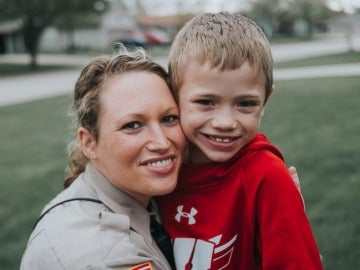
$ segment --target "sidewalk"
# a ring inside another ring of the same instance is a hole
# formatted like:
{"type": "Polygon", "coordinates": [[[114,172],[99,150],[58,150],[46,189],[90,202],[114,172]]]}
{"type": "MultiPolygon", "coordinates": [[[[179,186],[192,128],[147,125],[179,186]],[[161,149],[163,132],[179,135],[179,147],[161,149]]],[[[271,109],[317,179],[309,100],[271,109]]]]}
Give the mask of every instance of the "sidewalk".
{"type": "MultiPolygon", "coordinates": [[[[71,92],[82,68],[91,58],[86,56],[62,55],[39,55],[39,63],[44,64],[52,64],[56,63],[64,65],[74,65],[74,69],[70,70],[19,76],[0,78],[0,106],[3,106],[25,102],[42,98],[65,94],[71,92]]],[[[271,46],[272,51],[275,61],[293,60],[310,56],[344,52],[348,49],[348,44],[342,39],[325,39],[309,42],[305,42],[293,44],[284,44],[271,46]]],[[[278,69],[274,71],[274,77],[275,81],[280,80],[313,78],[318,77],[355,76],[360,76],[360,63],[350,63],[325,66],[302,67],[285,69],[278,69]]],[[[23,54],[13,55],[0,56],[0,64],[5,62],[24,63],[28,62],[28,56],[23,54]]],[[[155,60],[166,67],[167,58],[160,58],[155,60]]],[[[356,49],[360,49],[360,38],[356,38],[356,49]]]]}
{"type": "Polygon", "coordinates": [[[80,73],[80,68],[79,71],[75,70],[62,71],[19,76],[0,78],[0,106],[4,106],[26,102],[43,98],[69,93],[73,90],[76,80],[80,73]]]}
{"type": "MultiPolygon", "coordinates": [[[[91,58],[92,57],[61,55],[57,55],[53,56],[49,55],[41,55],[39,58],[39,63],[46,64],[52,64],[57,63],[65,65],[74,65],[74,68],[66,70],[51,72],[45,72],[34,74],[16,76],[12,76],[0,78],[0,106],[6,106],[30,101],[48,97],[66,94],[72,92],[76,81],[81,71],[82,67],[86,65],[91,58]]],[[[28,63],[27,55],[20,54],[17,55],[1,57],[0,62],[8,62],[10,57],[13,63],[28,63]]],[[[156,61],[165,66],[167,61],[167,58],[160,58],[156,61]]]]}

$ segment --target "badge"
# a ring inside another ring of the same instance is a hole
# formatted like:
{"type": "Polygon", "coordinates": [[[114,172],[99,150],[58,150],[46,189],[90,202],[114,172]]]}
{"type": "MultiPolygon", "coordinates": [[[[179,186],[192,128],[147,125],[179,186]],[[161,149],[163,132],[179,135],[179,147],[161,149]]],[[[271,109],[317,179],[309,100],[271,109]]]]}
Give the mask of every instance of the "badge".
{"type": "Polygon", "coordinates": [[[150,262],[145,262],[147,263],[142,263],[138,265],[132,267],[127,270],[153,270],[152,266],[150,262]]]}

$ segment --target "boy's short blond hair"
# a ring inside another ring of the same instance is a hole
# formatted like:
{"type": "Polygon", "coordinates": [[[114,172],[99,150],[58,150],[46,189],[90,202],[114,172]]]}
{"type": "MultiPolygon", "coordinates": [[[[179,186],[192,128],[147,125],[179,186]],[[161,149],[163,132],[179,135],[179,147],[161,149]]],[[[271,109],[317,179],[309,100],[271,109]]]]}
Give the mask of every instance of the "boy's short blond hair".
{"type": "Polygon", "coordinates": [[[258,25],[250,19],[237,13],[220,12],[218,13],[206,13],[195,17],[187,23],[179,32],[175,38],[170,51],[169,69],[170,83],[176,94],[180,88],[184,80],[183,75],[186,64],[192,61],[196,61],[201,65],[206,64],[221,71],[239,69],[242,64],[247,60],[253,68],[257,69],[259,73],[265,74],[265,102],[271,92],[273,84],[273,61],[268,40],[263,32],[258,25]]]}

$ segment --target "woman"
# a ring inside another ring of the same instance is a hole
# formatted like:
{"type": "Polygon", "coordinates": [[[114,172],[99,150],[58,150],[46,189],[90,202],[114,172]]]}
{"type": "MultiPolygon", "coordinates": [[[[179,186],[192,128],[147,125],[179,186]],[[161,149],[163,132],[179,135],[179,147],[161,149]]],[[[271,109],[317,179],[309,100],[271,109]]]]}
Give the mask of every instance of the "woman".
{"type": "Polygon", "coordinates": [[[132,56],[122,54],[112,59],[107,57],[94,58],[83,70],[75,86],[73,105],[77,112],[78,125],[77,136],[82,152],[78,153],[75,149],[71,156],[70,167],[78,168],[80,159],[85,166],[74,172],[66,181],[67,188],[52,200],[45,208],[31,235],[21,263],[21,269],[172,269],[152,237],[150,231],[150,220],[147,208],[153,196],[167,194],[175,188],[185,145],[185,140],[179,124],[179,112],[167,83],[167,75],[163,68],[146,57],[142,52],[132,56]]]}

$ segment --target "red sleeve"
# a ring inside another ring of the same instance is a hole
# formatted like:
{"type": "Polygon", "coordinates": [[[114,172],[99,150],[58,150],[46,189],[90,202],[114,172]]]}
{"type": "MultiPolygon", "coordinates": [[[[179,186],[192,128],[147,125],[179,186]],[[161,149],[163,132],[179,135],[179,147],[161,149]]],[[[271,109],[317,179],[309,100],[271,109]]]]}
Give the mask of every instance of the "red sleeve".
{"type": "Polygon", "coordinates": [[[303,203],[300,195],[288,172],[284,163],[278,159],[273,159],[264,161],[262,168],[264,175],[258,188],[256,203],[257,243],[262,269],[266,270],[271,269],[302,269],[307,270],[318,269],[322,269],[320,256],[309,222],[306,216],[303,203]]]}

